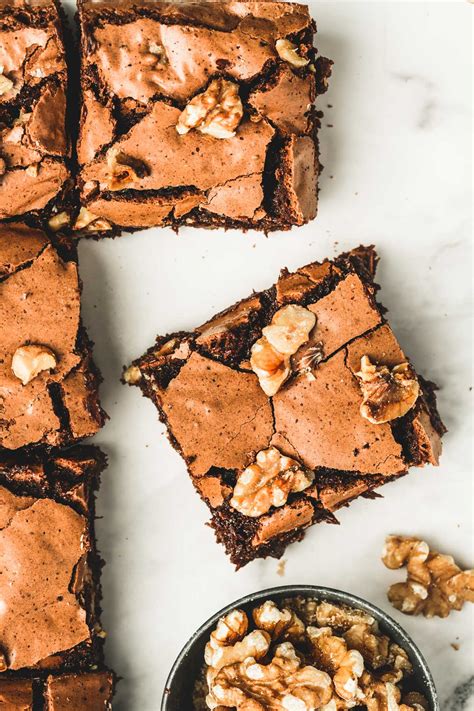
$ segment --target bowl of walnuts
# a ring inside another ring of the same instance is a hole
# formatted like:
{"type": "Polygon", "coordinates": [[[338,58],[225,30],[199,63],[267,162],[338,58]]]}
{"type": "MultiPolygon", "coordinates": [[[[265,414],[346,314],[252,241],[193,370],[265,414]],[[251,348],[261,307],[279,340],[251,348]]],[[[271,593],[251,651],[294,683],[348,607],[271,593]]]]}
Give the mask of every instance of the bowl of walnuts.
{"type": "Polygon", "coordinates": [[[161,711],[206,711],[210,709],[248,711],[339,711],[343,709],[367,709],[371,711],[439,711],[440,707],[432,676],[422,655],[407,633],[387,614],[365,600],[338,590],[315,586],[298,585],[272,588],[246,596],[215,614],[197,630],[182,650],[171,670],[162,699],[161,711]]]}

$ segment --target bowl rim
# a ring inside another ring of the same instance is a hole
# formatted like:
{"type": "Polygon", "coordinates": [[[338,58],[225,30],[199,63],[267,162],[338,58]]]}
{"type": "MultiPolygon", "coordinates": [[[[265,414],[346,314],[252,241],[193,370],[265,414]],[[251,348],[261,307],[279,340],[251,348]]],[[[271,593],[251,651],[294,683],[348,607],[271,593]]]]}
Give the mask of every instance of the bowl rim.
{"type": "Polygon", "coordinates": [[[357,607],[370,614],[387,627],[395,630],[402,640],[404,646],[416,660],[424,676],[425,685],[430,697],[428,701],[432,704],[432,711],[440,711],[439,699],[432,674],[424,657],[418,647],[402,626],[383,610],[375,605],[356,595],[335,588],[313,585],[298,584],[290,585],[274,586],[248,594],[230,603],[208,618],[191,636],[181,650],[174,662],[166,680],[161,703],[161,711],[167,711],[166,706],[168,698],[168,694],[178,670],[189,654],[196,640],[216,623],[218,619],[237,607],[248,605],[263,598],[270,598],[274,595],[288,594],[289,596],[305,594],[323,597],[326,595],[329,601],[337,601],[357,607]]]}

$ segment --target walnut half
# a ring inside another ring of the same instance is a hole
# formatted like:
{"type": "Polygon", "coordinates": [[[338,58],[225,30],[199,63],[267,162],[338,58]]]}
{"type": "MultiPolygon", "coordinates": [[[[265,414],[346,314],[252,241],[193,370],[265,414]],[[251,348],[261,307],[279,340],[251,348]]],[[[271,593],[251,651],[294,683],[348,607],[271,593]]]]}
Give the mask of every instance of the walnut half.
{"type": "Polygon", "coordinates": [[[393,584],[388,590],[388,599],[395,608],[406,614],[413,615],[422,614],[429,619],[434,616],[447,617],[452,610],[461,610],[465,602],[474,602],[474,570],[462,571],[451,556],[431,551],[427,543],[416,538],[391,535],[387,537],[382,558],[387,568],[396,569],[407,566],[407,582],[393,584]]]}
{"type": "Polygon", "coordinates": [[[222,79],[216,79],[211,82],[206,90],[192,98],[180,115],[176,127],[177,132],[181,135],[187,134],[193,128],[203,133],[219,139],[228,139],[233,137],[243,116],[243,108],[238,86],[233,82],[222,79]]]}
{"type": "Polygon", "coordinates": [[[397,365],[390,370],[387,366],[373,364],[368,356],[364,355],[361,359],[361,368],[357,375],[363,395],[363,401],[360,408],[362,416],[374,424],[381,424],[403,416],[414,406],[419,396],[420,390],[418,381],[414,372],[409,364],[405,362],[397,365]]]}
{"type": "Polygon", "coordinates": [[[244,470],[238,477],[230,504],[235,509],[247,517],[258,517],[269,511],[272,506],[279,507],[285,504],[290,493],[298,493],[309,487],[314,482],[314,472],[308,470],[292,458],[282,455],[278,449],[274,447],[259,452],[256,457],[256,461],[244,470]]]}

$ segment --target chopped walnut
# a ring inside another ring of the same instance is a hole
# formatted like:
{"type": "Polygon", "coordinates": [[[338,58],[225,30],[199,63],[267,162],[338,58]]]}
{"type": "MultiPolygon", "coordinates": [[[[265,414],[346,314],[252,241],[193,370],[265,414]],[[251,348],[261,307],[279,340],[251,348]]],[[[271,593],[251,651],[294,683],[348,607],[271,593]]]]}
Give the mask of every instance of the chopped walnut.
{"type": "Polygon", "coordinates": [[[296,45],[286,39],[280,39],[276,41],[276,49],[280,58],[292,65],[299,68],[307,66],[310,60],[308,58],[302,57],[298,54],[296,45]]]}
{"type": "Polygon", "coordinates": [[[474,570],[462,571],[451,556],[441,554],[435,551],[430,551],[428,544],[414,537],[392,536],[387,537],[382,559],[387,568],[396,569],[407,566],[407,582],[393,584],[388,590],[388,598],[395,608],[406,614],[415,615],[422,613],[425,617],[430,618],[434,616],[447,617],[452,610],[461,610],[465,602],[474,602],[474,570]]]}
{"type": "Polygon", "coordinates": [[[149,53],[154,57],[153,64],[161,64],[163,65],[168,64],[168,60],[164,46],[154,42],[150,42],[148,48],[149,53]]]}
{"type": "Polygon", "coordinates": [[[14,84],[12,80],[11,80],[3,74],[3,67],[0,67],[0,96],[9,92],[13,88],[14,84]]]}
{"type": "Polygon", "coordinates": [[[363,401],[360,408],[362,416],[374,424],[381,424],[403,416],[414,406],[419,396],[420,390],[418,381],[414,372],[408,363],[401,363],[390,370],[387,366],[373,364],[366,354],[361,360],[361,368],[357,375],[363,395],[363,401]]]}
{"type": "Polygon", "coordinates": [[[243,108],[238,86],[233,82],[222,79],[216,79],[211,82],[206,90],[192,98],[181,113],[176,126],[177,132],[181,135],[186,134],[194,128],[205,134],[221,139],[233,138],[243,116],[243,108]]]}
{"type": "Polygon", "coordinates": [[[314,627],[307,627],[307,634],[311,644],[316,661],[333,675],[333,682],[336,693],[342,699],[349,701],[361,700],[362,696],[358,681],[364,670],[364,661],[362,655],[356,649],[349,649],[344,639],[333,634],[333,630],[329,627],[318,628],[314,627]]]}
{"type": "Polygon", "coordinates": [[[55,369],[57,362],[56,356],[52,350],[46,346],[35,344],[29,344],[17,348],[12,359],[12,370],[15,376],[21,381],[24,386],[26,385],[43,371],[55,369]]]}
{"type": "Polygon", "coordinates": [[[262,336],[252,347],[250,360],[252,369],[258,377],[260,385],[265,393],[270,397],[276,394],[291,372],[290,359],[307,340],[316,323],[316,315],[304,307],[296,304],[288,304],[277,311],[274,315],[270,324],[262,330],[262,336]]]}
{"type": "Polygon", "coordinates": [[[112,229],[112,225],[106,220],[96,215],[84,207],[81,207],[79,214],[74,224],[73,229],[77,231],[81,230],[90,231],[104,231],[112,229]]]}
{"type": "Polygon", "coordinates": [[[118,191],[123,189],[132,183],[149,174],[148,166],[142,161],[138,159],[125,154],[116,149],[112,149],[109,153],[107,158],[108,168],[108,188],[112,191],[118,191]]]}
{"type": "Polygon", "coordinates": [[[279,640],[287,640],[293,642],[304,638],[305,630],[305,625],[294,612],[286,608],[280,609],[272,600],[267,600],[260,606],[253,611],[253,619],[258,628],[262,629],[271,635],[272,641],[279,640]]]}
{"type": "Polygon", "coordinates": [[[133,365],[124,371],[123,377],[125,382],[129,384],[136,384],[141,380],[142,376],[141,369],[133,365]]]}
{"type": "Polygon", "coordinates": [[[295,460],[285,456],[274,446],[261,451],[257,454],[255,463],[246,468],[238,477],[230,504],[235,509],[247,517],[258,517],[269,511],[272,506],[279,507],[285,504],[290,493],[298,493],[309,487],[313,482],[315,473],[306,469],[295,460]]]}
{"type": "Polygon", "coordinates": [[[59,231],[63,227],[70,225],[70,216],[65,212],[61,212],[54,215],[49,219],[48,224],[49,228],[54,232],[59,231]]]}
{"type": "Polygon", "coordinates": [[[31,177],[37,177],[38,175],[39,169],[39,165],[38,163],[34,163],[29,165],[28,165],[25,170],[26,174],[30,176],[31,177]]]}

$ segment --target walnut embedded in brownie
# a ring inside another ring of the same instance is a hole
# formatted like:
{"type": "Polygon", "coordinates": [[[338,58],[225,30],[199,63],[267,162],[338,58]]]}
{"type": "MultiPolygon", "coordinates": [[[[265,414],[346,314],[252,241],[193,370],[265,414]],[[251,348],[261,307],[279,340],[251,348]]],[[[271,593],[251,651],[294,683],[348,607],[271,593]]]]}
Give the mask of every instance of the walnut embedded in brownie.
{"type": "Polygon", "coordinates": [[[67,71],[59,5],[53,0],[40,0],[34,3],[0,0],[0,220],[22,216],[37,224],[45,224],[52,214],[60,209],[70,180],[69,166],[70,148],[66,124],[67,71]]]}
{"type": "Polygon", "coordinates": [[[158,338],[155,344],[125,372],[125,380],[140,387],[144,395],[152,399],[168,429],[172,443],[185,460],[194,485],[211,510],[215,533],[237,566],[267,555],[279,556],[290,541],[302,539],[304,528],[318,521],[338,522],[333,512],[360,496],[374,498],[374,489],[407,473],[409,467],[438,463],[444,427],[436,410],[435,386],[417,375],[384,317],[385,310],[376,300],[377,285],[373,281],[378,258],[373,247],[360,247],[331,261],[309,264],[292,273],[284,270],[274,286],[236,304],[194,331],[158,338]]]}
{"type": "Polygon", "coordinates": [[[0,676],[0,707],[6,711],[73,711],[111,711],[111,703],[114,690],[114,674],[106,669],[98,671],[83,671],[85,672],[43,676],[4,678],[0,676]]]}
{"type": "Polygon", "coordinates": [[[65,246],[57,248],[49,241],[44,233],[20,223],[9,223],[0,226],[0,448],[13,449],[36,445],[59,445],[77,440],[93,434],[103,425],[105,416],[98,401],[99,375],[92,361],[91,346],[80,320],[80,283],[75,252],[65,246]]]}
{"type": "Polygon", "coordinates": [[[314,105],[317,92],[325,91],[332,62],[318,56],[313,46],[315,27],[306,5],[277,2],[265,3],[243,2],[167,3],[95,1],[83,0],[79,3],[82,43],[82,106],[78,151],[81,208],[74,229],[96,235],[157,225],[254,228],[263,230],[284,229],[306,222],[316,216],[318,170],[317,130],[320,123],[314,105]]]}
{"type": "Polygon", "coordinates": [[[96,549],[94,533],[94,491],[98,487],[100,473],[105,465],[105,456],[95,447],[85,447],[47,455],[8,455],[0,459],[0,556],[2,560],[2,574],[0,578],[0,598],[2,602],[2,632],[0,642],[0,681],[22,670],[50,672],[56,670],[76,672],[102,662],[103,635],[100,625],[100,571],[102,563],[96,549]]]}

